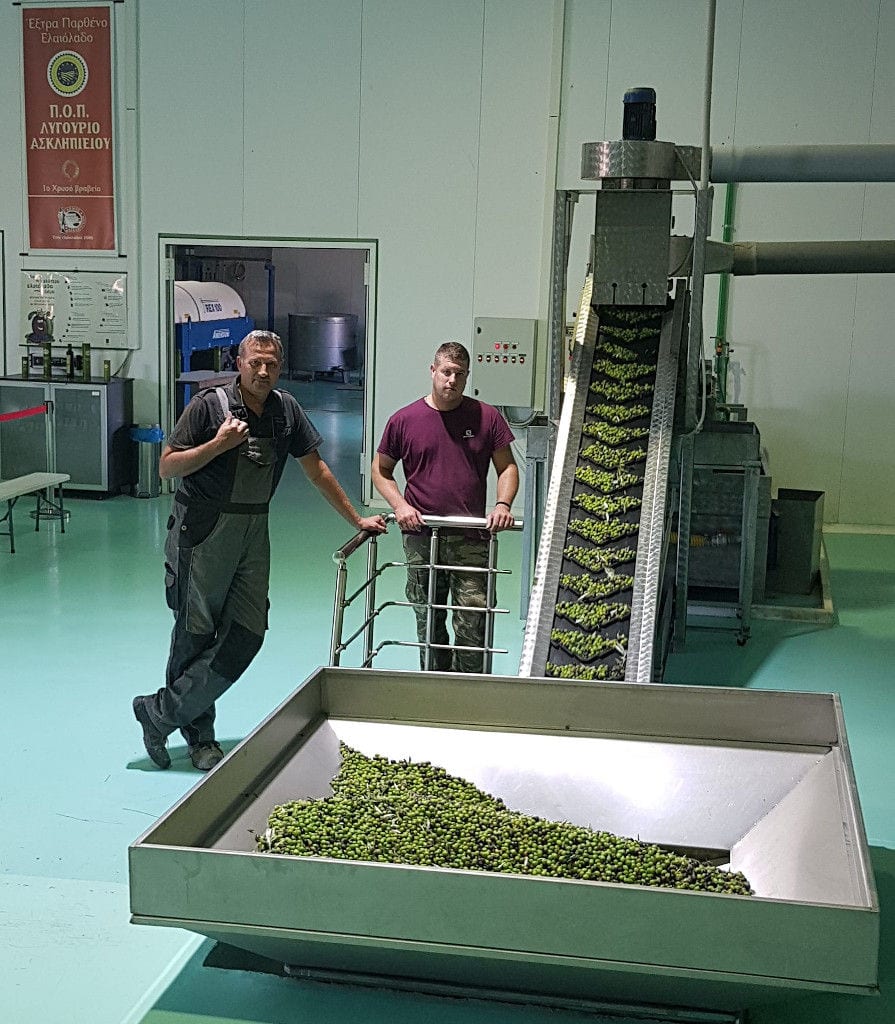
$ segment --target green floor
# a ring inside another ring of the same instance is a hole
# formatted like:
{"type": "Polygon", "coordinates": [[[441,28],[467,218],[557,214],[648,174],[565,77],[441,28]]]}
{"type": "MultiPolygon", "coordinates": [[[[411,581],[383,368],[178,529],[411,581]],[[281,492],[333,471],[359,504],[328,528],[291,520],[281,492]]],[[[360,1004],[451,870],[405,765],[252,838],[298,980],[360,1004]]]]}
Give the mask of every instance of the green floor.
{"type": "MultiPolygon", "coordinates": [[[[120,497],[104,500],[72,498],[66,535],[53,523],[34,534],[26,505],[16,507],[17,551],[14,556],[0,543],[3,690],[8,707],[3,719],[0,864],[0,1020],[14,1024],[245,1024],[395,1022],[546,1024],[598,1019],[568,1012],[300,981],[202,966],[211,944],[178,930],[132,926],[128,921],[127,846],[198,781],[182,746],[172,745],[173,769],[159,773],[146,758],[130,708],[131,695],[155,689],[162,678],[170,629],[159,564],[169,500],[120,497]]],[[[891,1024],[895,1019],[895,806],[891,796],[895,742],[895,537],[829,533],[826,539],[839,624],[823,630],[756,620],[749,645],[739,648],[728,630],[690,628],[686,653],[671,657],[667,677],[669,682],[840,692],[881,905],[881,997],[813,997],[751,1013],[752,1024],[891,1024]]],[[[262,651],[244,678],[219,703],[218,728],[224,749],[231,748],[328,656],[335,572],[329,554],[351,535],[292,465],[288,469],[271,518],[274,558],[270,633],[262,651]]],[[[328,443],[322,452],[351,492],[358,493],[357,456],[360,446],[360,393],[321,383],[295,386],[328,443]]],[[[513,612],[498,619],[496,642],[509,653],[495,658],[494,672],[514,674],[521,644],[518,573],[501,583],[501,604],[513,612]]],[[[413,655],[407,649],[388,648],[376,665],[411,668],[413,655]]],[[[382,626],[377,638],[408,636],[403,610],[382,626]]],[[[500,564],[519,562],[519,536],[504,537],[500,564]]]]}

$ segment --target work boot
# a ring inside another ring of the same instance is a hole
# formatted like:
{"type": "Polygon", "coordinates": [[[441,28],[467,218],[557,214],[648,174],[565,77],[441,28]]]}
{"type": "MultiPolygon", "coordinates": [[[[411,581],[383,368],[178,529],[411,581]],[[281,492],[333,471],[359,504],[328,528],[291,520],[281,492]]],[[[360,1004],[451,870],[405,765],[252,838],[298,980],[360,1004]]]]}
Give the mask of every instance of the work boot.
{"type": "Polygon", "coordinates": [[[195,768],[200,771],[207,772],[216,766],[224,757],[223,751],[215,741],[197,743],[189,747],[190,758],[195,768]]]}
{"type": "Polygon", "coordinates": [[[133,699],[133,710],[135,718],[142,727],[144,747],[151,760],[161,769],[166,769],[170,767],[171,761],[166,745],[166,736],[153,723],[145,706],[145,697],[138,696],[133,699]]]}

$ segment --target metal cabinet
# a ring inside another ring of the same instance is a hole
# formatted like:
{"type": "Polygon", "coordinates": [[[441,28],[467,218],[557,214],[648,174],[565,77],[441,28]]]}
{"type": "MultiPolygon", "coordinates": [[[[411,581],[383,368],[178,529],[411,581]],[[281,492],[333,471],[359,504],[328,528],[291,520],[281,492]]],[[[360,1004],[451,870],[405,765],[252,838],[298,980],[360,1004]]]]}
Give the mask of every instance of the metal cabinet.
{"type": "MultiPolygon", "coordinates": [[[[0,422],[0,478],[9,479],[33,472],[44,472],[50,469],[47,458],[48,444],[48,418],[44,415],[31,415],[0,422]]],[[[4,378],[0,382],[0,415],[16,414],[40,406],[48,400],[47,384],[25,381],[13,383],[4,378]]]]}
{"type": "Polygon", "coordinates": [[[47,414],[4,421],[0,427],[0,477],[9,478],[31,472],[54,471],[69,473],[71,479],[66,488],[112,494],[131,486],[136,480],[136,456],[128,431],[133,419],[132,380],[127,378],[95,379],[84,381],[23,379],[19,377],[0,377],[0,414],[29,409],[47,403],[47,414]]]}

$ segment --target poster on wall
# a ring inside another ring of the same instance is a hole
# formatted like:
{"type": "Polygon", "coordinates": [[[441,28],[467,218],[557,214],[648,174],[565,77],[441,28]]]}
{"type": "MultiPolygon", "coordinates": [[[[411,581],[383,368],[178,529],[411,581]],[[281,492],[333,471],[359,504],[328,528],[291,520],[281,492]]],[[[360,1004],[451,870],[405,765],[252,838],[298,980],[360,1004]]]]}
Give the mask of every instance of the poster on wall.
{"type": "Polygon", "coordinates": [[[111,251],[116,249],[114,192],[111,41],[111,9],[106,6],[23,7],[23,73],[28,202],[29,248],[47,250],[111,251]]]}
{"type": "Polygon", "coordinates": [[[86,342],[93,346],[123,349],[130,347],[127,341],[127,275],[123,273],[74,271],[68,272],[46,271],[23,271],[21,300],[22,318],[20,329],[22,342],[29,345],[45,344],[70,345],[75,348],[86,342]]]}

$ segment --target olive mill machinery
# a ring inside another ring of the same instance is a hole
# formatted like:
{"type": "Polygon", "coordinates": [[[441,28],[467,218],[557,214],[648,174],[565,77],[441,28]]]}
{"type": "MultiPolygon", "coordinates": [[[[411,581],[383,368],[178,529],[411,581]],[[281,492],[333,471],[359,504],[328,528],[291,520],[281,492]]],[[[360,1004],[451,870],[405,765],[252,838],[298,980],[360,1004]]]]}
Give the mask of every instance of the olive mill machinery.
{"type": "MultiPolygon", "coordinates": [[[[738,419],[721,422],[705,413],[712,404],[702,346],[702,302],[705,274],[874,273],[895,271],[895,242],[729,243],[708,240],[713,181],[891,180],[895,174],[895,147],[770,147],[728,152],[655,140],[655,92],[642,87],[625,94],[624,140],[583,145],[581,178],[599,181],[590,262],[576,318],[571,362],[552,414],[558,426],[519,674],[646,683],[661,679],[667,653],[684,645],[689,585],[716,582],[736,591],[739,644],[749,638],[753,597],[764,593],[771,497],[756,425],[738,419]],[[672,236],[672,190],[672,181],[690,182],[695,200],[694,236],[672,236]],[[708,536],[697,527],[707,523],[725,525],[708,536]]],[[[576,192],[557,195],[554,237],[554,267],[566,268],[576,192]]],[[[553,339],[562,337],[563,285],[556,284],[553,296],[553,339]]]]}
{"type": "MultiPolygon", "coordinates": [[[[637,122],[624,140],[584,146],[585,176],[600,179],[594,237],[566,382],[519,676],[507,677],[326,667],[316,671],[190,792],[130,847],[131,920],[188,929],[281,966],[283,973],[331,980],[369,978],[451,994],[482,994],[565,1007],[602,1008],[643,1020],[734,1021],[745,1008],[808,992],[871,994],[878,988],[879,910],[840,703],[836,695],[657,685],[665,653],[684,633],[689,545],[675,545],[675,536],[689,537],[699,400],[702,280],[710,267],[761,266],[762,246],[743,251],[708,244],[710,166],[717,180],[745,172],[750,160],[726,164],[712,152],[655,141],[648,100],[638,90],[628,114],[637,122]],[[695,855],[748,875],[750,896],[386,863],[277,855],[257,849],[272,807],[285,801],[330,796],[343,742],[365,754],[434,762],[525,813],[606,830],[695,855]],[[670,234],[671,181],[690,181],[696,196],[695,237],[677,240],[670,234]]],[[[742,463],[744,534],[760,510],[760,462],[747,457],[742,463]]],[[[846,265],[892,269],[893,246],[870,253],[836,250],[846,265]]],[[[894,177],[892,151],[878,174],[894,177]]],[[[789,264],[781,251],[773,253],[777,272],[789,264]]],[[[866,155],[856,167],[869,173],[874,156],[866,155]]]]}

